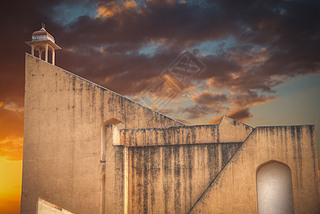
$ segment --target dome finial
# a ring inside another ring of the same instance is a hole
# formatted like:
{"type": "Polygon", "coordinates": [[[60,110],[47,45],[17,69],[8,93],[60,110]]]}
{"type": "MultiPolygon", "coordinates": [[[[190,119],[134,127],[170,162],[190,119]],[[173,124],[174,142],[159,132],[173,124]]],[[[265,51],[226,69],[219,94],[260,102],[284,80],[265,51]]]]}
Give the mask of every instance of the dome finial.
{"type": "Polygon", "coordinates": [[[42,28],[46,29],[45,28],[45,25],[42,21],[42,28]]]}

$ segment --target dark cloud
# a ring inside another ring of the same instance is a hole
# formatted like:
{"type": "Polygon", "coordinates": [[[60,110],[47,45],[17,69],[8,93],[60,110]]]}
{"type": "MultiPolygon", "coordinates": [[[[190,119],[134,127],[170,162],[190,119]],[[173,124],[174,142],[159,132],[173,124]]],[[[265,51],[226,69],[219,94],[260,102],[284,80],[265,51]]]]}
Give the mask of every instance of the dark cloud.
{"type": "MultiPolygon", "coordinates": [[[[204,7],[197,4],[190,5],[186,4],[176,4],[160,3],[157,1],[151,1],[146,3],[146,7],[121,9],[112,9],[119,8],[118,4],[113,7],[109,6],[105,9],[111,11],[109,17],[95,19],[85,16],[81,17],[75,22],[68,26],[68,30],[65,34],[65,43],[70,46],[79,44],[85,40],[87,44],[94,45],[101,45],[106,43],[125,42],[138,43],[150,41],[162,41],[177,48],[188,45],[198,43],[203,40],[214,39],[220,39],[225,37],[232,33],[237,26],[227,16],[223,11],[218,10],[211,6],[204,7]]],[[[100,3],[99,6],[111,5],[109,1],[106,4],[100,3]]]]}
{"type": "MultiPolygon", "coordinates": [[[[235,119],[239,119],[242,120],[252,116],[249,112],[249,108],[248,107],[266,103],[276,98],[272,95],[260,95],[255,92],[251,92],[238,94],[229,95],[223,94],[217,94],[207,91],[192,96],[192,100],[197,104],[191,107],[180,108],[179,112],[188,113],[187,119],[196,119],[203,118],[210,114],[217,114],[221,112],[221,110],[228,111],[235,108],[237,109],[227,114],[231,116],[235,119]],[[227,105],[230,101],[232,108],[228,107],[227,105]]],[[[211,123],[216,123],[222,118],[216,118],[211,121],[211,123]]]]}
{"type": "Polygon", "coordinates": [[[202,72],[200,76],[197,78],[204,79],[210,78],[212,77],[216,78],[219,82],[224,82],[229,79],[233,77],[231,77],[232,73],[240,73],[242,70],[241,64],[238,63],[230,58],[227,53],[222,53],[224,54],[214,55],[208,55],[200,59],[204,62],[205,66],[206,64],[206,68],[205,72],[202,72]]]}
{"type": "Polygon", "coordinates": [[[241,108],[237,109],[233,111],[229,114],[227,115],[230,117],[236,120],[244,122],[246,120],[251,117],[252,117],[252,115],[249,111],[249,108],[241,108]]]}
{"type": "Polygon", "coordinates": [[[179,108],[178,113],[187,113],[187,119],[193,120],[194,119],[200,119],[205,117],[210,114],[216,114],[220,112],[222,110],[228,107],[224,106],[218,106],[200,105],[193,105],[195,106],[187,107],[183,107],[179,108]]]}
{"type": "Polygon", "coordinates": [[[188,118],[186,119],[196,119],[203,118],[209,114],[216,114],[220,112],[222,110],[229,108],[225,105],[229,102],[229,98],[225,94],[221,94],[215,93],[209,91],[205,91],[200,93],[192,95],[192,99],[191,100],[196,104],[190,107],[180,107],[178,111],[179,113],[183,113],[183,114],[187,113],[186,117],[188,118]]]}
{"type": "Polygon", "coordinates": [[[199,106],[193,105],[195,106],[182,108],[181,107],[180,112],[187,113],[188,113],[187,118],[188,119],[194,119],[205,118],[203,117],[209,113],[210,113],[211,109],[209,107],[205,106],[199,106]]]}
{"type": "Polygon", "coordinates": [[[2,4],[0,16],[2,20],[1,27],[2,28],[0,44],[0,52],[1,56],[0,65],[1,68],[0,73],[0,100],[17,102],[22,105],[23,103],[24,89],[24,52],[30,50],[24,42],[31,39],[31,35],[33,31],[40,29],[41,25],[41,22],[48,24],[49,28],[56,29],[61,32],[61,28],[52,22],[50,18],[51,9],[54,5],[59,4],[60,1],[38,1],[32,0],[30,1],[23,1],[18,3],[13,1],[7,1],[2,4]]]}
{"type": "Polygon", "coordinates": [[[76,73],[95,81],[121,93],[127,94],[142,91],[135,86],[137,80],[148,80],[157,74],[177,56],[180,51],[206,41],[225,39],[231,36],[239,42],[223,52],[215,53],[202,57],[208,69],[200,75],[200,79],[212,78],[212,86],[220,88],[231,88],[238,91],[262,90],[271,93],[273,87],[282,83],[284,79],[308,73],[319,72],[318,64],[320,60],[319,39],[319,1],[240,1],[204,1],[200,3],[186,4],[170,4],[166,1],[141,1],[137,7],[126,7],[113,1],[81,1],[83,5],[96,5],[99,9],[107,5],[124,9],[118,10],[111,16],[97,18],[86,16],[82,16],[65,26],[55,22],[52,17],[59,16],[54,8],[60,5],[70,7],[80,1],[42,1],[28,1],[27,3],[17,4],[13,2],[6,2],[6,8],[12,8],[16,13],[5,9],[1,15],[7,21],[2,24],[4,29],[10,29],[3,32],[1,36],[1,51],[3,56],[1,64],[1,97],[13,97],[17,100],[22,97],[23,89],[23,52],[28,49],[22,42],[30,38],[31,32],[40,28],[40,22],[45,22],[48,30],[55,36],[58,44],[64,48],[57,55],[57,64],[76,73]],[[250,69],[244,67],[257,57],[249,51],[258,46],[266,48],[269,52],[268,57],[261,63],[250,69]],[[146,56],[137,51],[150,42],[162,47],[154,55],[146,56]],[[107,83],[106,79],[113,79],[107,83]]]}
{"type": "Polygon", "coordinates": [[[0,101],[16,103],[18,106],[23,104],[24,76],[24,52],[30,50],[23,42],[29,40],[33,31],[38,30],[43,21],[46,25],[47,30],[55,36],[57,42],[63,49],[57,53],[56,60],[57,65],[124,95],[142,95],[153,84],[162,72],[183,50],[192,48],[201,43],[211,41],[222,41],[231,37],[234,41],[231,45],[226,41],[206,55],[199,54],[207,69],[199,75],[192,77],[195,81],[188,88],[197,88],[197,83],[206,81],[210,90],[219,89],[228,89],[234,95],[203,95],[193,100],[198,106],[184,108],[191,118],[204,117],[210,113],[219,112],[224,106],[215,105],[211,103],[226,103],[228,99],[235,108],[241,107],[245,109],[253,105],[267,102],[275,98],[273,88],[293,77],[313,73],[319,73],[320,53],[320,24],[319,1],[287,1],[283,0],[273,1],[202,1],[184,4],[172,3],[172,1],[138,1],[136,5],[126,5],[121,1],[67,1],[58,0],[17,2],[7,1],[1,10],[2,26],[3,31],[0,39],[1,58],[0,101]],[[69,23],[56,22],[55,16],[59,16],[65,10],[56,10],[58,5],[69,9],[78,4],[97,7],[97,17],[81,16],[69,23]],[[147,45],[154,45],[154,50],[148,50],[147,45]]]}
{"type": "Polygon", "coordinates": [[[234,91],[243,92],[248,92],[248,93],[253,90],[258,90],[266,92],[274,92],[272,88],[273,87],[283,82],[284,79],[281,77],[275,80],[270,77],[268,77],[260,76],[259,72],[255,71],[245,71],[245,72],[237,74],[236,76],[231,76],[230,74],[229,78],[223,78],[223,79],[220,77],[216,78],[212,78],[209,82],[210,86],[214,88],[223,88],[230,89],[234,91]]]}
{"type": "Polygon", "coordinates": [[[251,92],[250,93],[244,94],[240,94],[236,95],[231,98],[232,102],[233,105],[241,107],[248,106],[253,106],[259,104],[263,104],[275,99],[275,96],[269,95],[268,96],[262,95],[258,95],[257,93],[251,92]]]}
{"type": "Polygon", "coordinates": [[[193,96],[192,100],[196,103],[200,105],[215,105],[223,103],[226,103],[228,101],[228,97],[224,94],[214,94],[207,91],[204,92],[193,96]]]}
{"type": "Polygon", "coordinates": [[[164,54],[155,55],[152,59],[145,55],[133,54],[127,54],[119,55],[102,51],[89,49],[87,52],[91,56],[87,56],[84,54],[78,54],[73,52],[65,53],[61,63],[65,65],[64,67],[81,75],[93,81],[103,85],[110,89],[122,94],[133,94],[138,93],[144,89],[147,85],[148,80],[149,80],[160,75],[164,66],[160,64],[161,60],[168,58],[167,61],[172,56],[164,54]],[[76,62],[80,60],[81,64],[76,62]],[[139,82],[141,86],[137,86],[139,82]]]}
{"type": "MultiPolygon", "coordinates": [[[[226,115],[238,121],[244,122],[250,118],[252,117],[252,115],[249,110],[249,108],[238,108],[236,109],[226,115]]],[[[223,116],[217,116],[219,117],[215,117],[208,123],[213,124],[218,124],[220,121],[222,117],[223,116]]]]}

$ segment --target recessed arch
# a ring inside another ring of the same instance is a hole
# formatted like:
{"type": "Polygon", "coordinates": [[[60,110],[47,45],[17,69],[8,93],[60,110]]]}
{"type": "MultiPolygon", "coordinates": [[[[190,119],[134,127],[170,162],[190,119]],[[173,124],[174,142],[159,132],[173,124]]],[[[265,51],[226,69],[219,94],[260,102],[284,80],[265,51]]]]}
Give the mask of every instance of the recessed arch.
{"type": "Polygon", "coordinates": [[[111,118],[107,120],[102,124],[107,125],[116,125],[120,123],[124,123],[120,120],[115,118],[111,118]]]}
{"type": "Polygon", "coordinates": [[[257,170],[257,176],[256,183],[257,181],[258,213],[261,214],[271,214],[269,213],[278,214],[294,214],[293,203],[292,181],[291,170],[287,165],[277,161],[269,161],[259,166],[257,170]]]}
{"type": "Polygon", "coordinates": [[[106,152],[105,154],[106,146],[106,131],[105,133],[106,126],[110,125],[114,125],[115,126],[119,129],[124,129],[125,127],[125,126],[124,122],[118,119],[114,118],[110,118],[104,122],[103,123],[101,127],[101,157],[100,161],[103,162],[107,161],[106,160],[106,152]]]}
{"type": "Polygon", "coordinates": [[[109,125],[113,125],[117,127],[119,129],[124,129],[125,127],[125,126],[124,122],[118,119],[114,118],[111,118],[107,120],[103,123],[103,126],[109,125]]]}

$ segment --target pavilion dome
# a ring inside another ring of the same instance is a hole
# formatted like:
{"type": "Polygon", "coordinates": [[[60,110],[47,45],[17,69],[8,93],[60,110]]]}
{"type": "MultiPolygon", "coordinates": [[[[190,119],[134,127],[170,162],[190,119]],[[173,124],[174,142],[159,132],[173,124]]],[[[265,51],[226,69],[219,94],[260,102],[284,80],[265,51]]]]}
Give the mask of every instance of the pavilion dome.
{"type": "Polygon", "coordinates": [[[44,27],[41,28],[41,29],[32,33],[32,41],[45,41],[49,40],[53,42],[54,44],[55,42],[54,37],[46,31],[44,27]]]}

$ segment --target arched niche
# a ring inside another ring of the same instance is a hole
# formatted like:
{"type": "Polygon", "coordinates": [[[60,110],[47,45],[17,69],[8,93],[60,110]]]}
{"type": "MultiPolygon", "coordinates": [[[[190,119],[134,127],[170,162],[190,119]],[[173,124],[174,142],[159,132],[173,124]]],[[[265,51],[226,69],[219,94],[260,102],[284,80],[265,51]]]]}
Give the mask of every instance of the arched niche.
{"type": "Polygon", "coordinates": [[[109,119],[103,123],[104,126],[109,125],[113,125],[117,127],[119,129],[124,129],[125,127],[125,126],[124,122],[115,118],[110,118],[112,119],[109,119]]]}
{"type": "Polygon", "coordinates": [[[294,214],[293,203],[292,180],[291,176],[291,172],[290,168],[286,165],[282,163],[274,161],[272,161],[265,164],[258,168],[257,173],[257,186],[258,208],[258,214],[294,214]]]}
{"type": "Polygon", "coordinates": [[[107,141],[108,139],[112,138],[111,133],[108,132],[107,136],[106,133],[106,126],[110,125],[114,125],[115,126],[119,129],[124,129],[125,127],[125,126],[124,122],[118,119],[114,118],[110,118],[103,123],[101,127],[101,156],[100,160],[101,162],[105,162],[106,161],[106,157],[107,141]]]}

